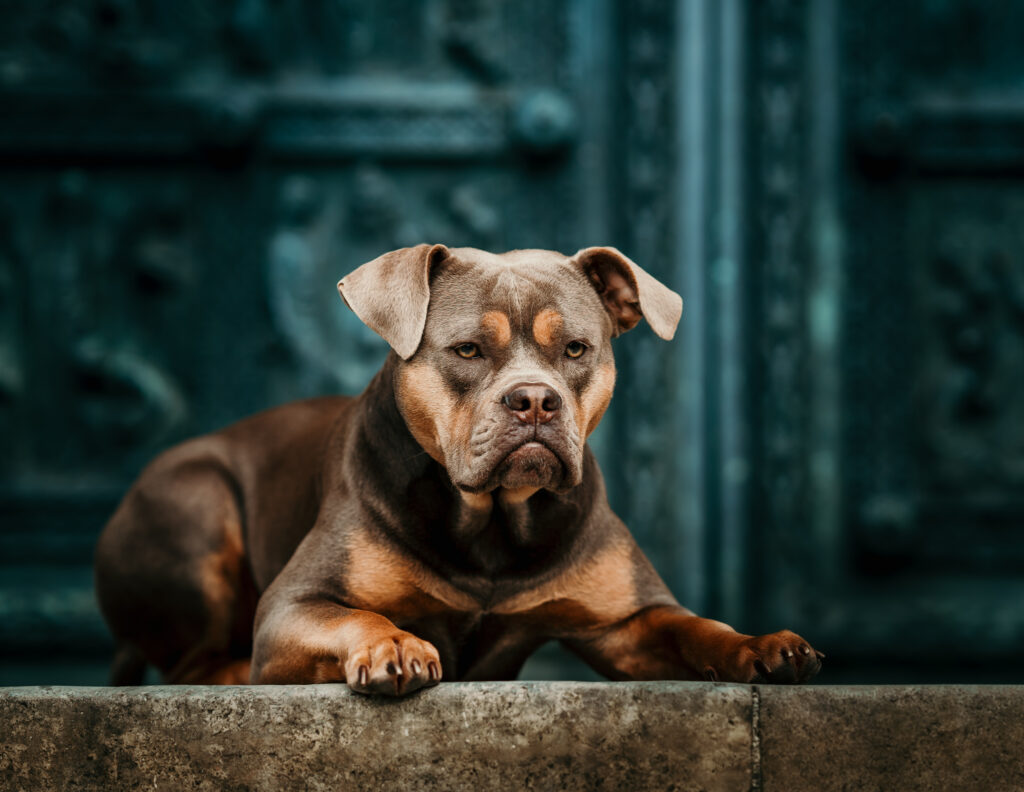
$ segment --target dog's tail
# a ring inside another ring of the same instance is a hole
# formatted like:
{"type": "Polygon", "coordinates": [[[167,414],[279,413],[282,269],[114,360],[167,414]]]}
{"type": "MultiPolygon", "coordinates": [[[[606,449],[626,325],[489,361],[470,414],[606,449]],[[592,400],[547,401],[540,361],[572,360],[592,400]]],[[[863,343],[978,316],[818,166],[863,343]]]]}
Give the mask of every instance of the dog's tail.
{"type": "Polygon", "coordinates": [[[120,643],[116,648],[110,671],[110,684],[114,686],[134,686],[141,685],[145,677],[147,662],[141,651],[131,643],[120,643]]]}

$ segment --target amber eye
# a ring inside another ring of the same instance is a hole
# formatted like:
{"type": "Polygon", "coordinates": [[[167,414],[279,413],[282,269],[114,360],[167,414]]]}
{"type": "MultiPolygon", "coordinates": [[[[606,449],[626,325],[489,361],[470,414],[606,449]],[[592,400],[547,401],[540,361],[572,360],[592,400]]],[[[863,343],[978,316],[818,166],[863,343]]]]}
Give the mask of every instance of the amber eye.
{"type": "Polygon", "coordinates": [[[578,358],[583,355],[587,348],[585,344],[579,341],[572,341],[567,345],[565,353],[568,358],[578,358]]]}
{"type": "Polygon", "coordinates": [[[465,343],[454,347],[455,352],[461,357],[465,359],[473,359],[471,358],[481,357],[479,348],[476,344],[470,343],[465,343]]]}

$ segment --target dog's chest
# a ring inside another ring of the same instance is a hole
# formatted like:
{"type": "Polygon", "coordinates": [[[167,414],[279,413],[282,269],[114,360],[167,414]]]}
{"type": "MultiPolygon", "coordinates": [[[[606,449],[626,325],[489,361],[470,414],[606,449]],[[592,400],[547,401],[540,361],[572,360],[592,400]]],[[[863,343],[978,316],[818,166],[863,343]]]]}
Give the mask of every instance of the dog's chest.
{"type": "Polygon", "coordinates": [[[397,624],[412,624],[426,620],[441,620],[454,626],[484,620],[513,624],[522,621],[537,629],[544,623],[571,621],[575,627],[583,628],[614,622],[626,617],[635,610],[636,596],[630,567],[625,558],[627,550],[620,545],[609,546],[586,561],[540,579],[492,584],[485,580],[445,579],[413,558],[379,542],[361,541],[351,545],[342,574],[346,605],[382,614],[397,624]]]}
{"type": "Polygon", "coordinates": [[[435,574],[411,557],[382,542],[373,540],[365,534],[358,534],[349,546],[341,573],[346,602],[350,606],[379,613],[397,622],[407,622],[454,613],[477,614],[484,609],[480,600],[435,574]]]}

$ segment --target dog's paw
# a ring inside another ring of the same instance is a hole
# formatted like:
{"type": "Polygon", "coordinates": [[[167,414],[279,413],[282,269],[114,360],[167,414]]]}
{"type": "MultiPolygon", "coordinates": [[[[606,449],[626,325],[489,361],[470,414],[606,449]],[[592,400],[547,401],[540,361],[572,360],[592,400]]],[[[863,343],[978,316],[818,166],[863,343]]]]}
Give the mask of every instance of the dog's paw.
{"type": "Polygon", "coordinates": [[[396,631],[392,633],[371,638],[358,647],[349,650],[345,668],[346,682],[352,690],[360,693],[398,696],[406,694],[425,686],[435,685],[440,681],[442,672],[439,654],[434,646],[410,633],[402,631],[396,631]]]}
{"type": "Polygon", "coordinates": [[[733,657],[719,669],[709,666],[705,669],[705,676],[712,680],[751,683],[794,684],[808,681],[820,671],[824,654],[815,650],[800,636],[787,630],[765,635],[744,637],[740,642],[733,657]]]}

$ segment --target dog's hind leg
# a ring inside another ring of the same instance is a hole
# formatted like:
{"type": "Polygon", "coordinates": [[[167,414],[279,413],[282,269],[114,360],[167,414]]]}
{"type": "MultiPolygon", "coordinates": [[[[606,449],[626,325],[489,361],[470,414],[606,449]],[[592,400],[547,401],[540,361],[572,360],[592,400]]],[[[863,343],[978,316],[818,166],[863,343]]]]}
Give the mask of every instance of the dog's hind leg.
{"type": "Polygon", "coordinates": [[[168,683],[196,685],[247,685],[250,680],[251,660],[247,658],[233,658],[226,654],[204,652],[201,646],[195,655],[184,658],[182,663],[166,675],[168,683]]]}
{"type": "Polygon", "coordinates": [[[142,684],[145,676],[145,671],[148,664],[144,655],[137,647],[130,643],[122,642],[116,647],[109,675],[110,684],[114,686],[134,686],[142,684]]]}
{"type": "MultiPolygon", "coordinates": [[[[243,517],[232,476],[219,461],[208,456],[192,456],[158,465],[144,473],[111,520],[100,539],[96,557],[97,595],[105,617],[119,645],[131,645],[171,683],[240,682],[251,651],[252,622],[257,596],[243,547],[243,517]]],[[[126,652],[118,658],[126,668],[116,679],[130,679],[131,656],[126,652]]]]}

